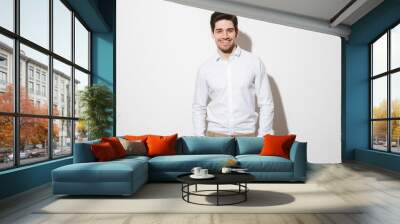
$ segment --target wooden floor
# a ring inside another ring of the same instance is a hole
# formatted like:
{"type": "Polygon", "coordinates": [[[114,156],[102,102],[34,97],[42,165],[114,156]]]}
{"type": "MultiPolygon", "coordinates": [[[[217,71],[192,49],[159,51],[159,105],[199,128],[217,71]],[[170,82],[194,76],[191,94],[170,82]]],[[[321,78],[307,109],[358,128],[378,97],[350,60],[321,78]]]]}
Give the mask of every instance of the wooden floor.
{"type": "Polygon", "coordinates": [[[127,214],[34,214],[35,209],[55,199],[51,193],[49,184],[0,202],[0,223],[11,223],[46,224],[55,223],[59,224],[66,223],[79,223],[90,224],[94,223],[115,224],[155,224],[159,223],[166,224],[192,223],[205,224],[216,224],[227,223],[231,224],[288,223],[302,223],[306,224],[319,223],[359,223],[400,224],[400,174],[391,172],[357,163],[344,163],[346,164],[322,165],[310,165],[308,176],[308,182],[318,184],[333,192],[349,203],[353,201],[366,203],[361,213],[351,214],[240,214],[127,214]]]}

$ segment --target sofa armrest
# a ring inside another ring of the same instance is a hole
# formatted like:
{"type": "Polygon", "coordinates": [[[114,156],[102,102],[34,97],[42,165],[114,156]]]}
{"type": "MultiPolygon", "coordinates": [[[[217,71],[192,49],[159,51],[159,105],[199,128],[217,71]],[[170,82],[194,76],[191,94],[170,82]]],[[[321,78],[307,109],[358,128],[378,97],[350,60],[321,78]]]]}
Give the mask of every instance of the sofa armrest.
{"type": "Polygon", "coordinates": [[[96,144],[100,142],[99,140],[93,140],[95,141],[91,141],[79,143],[75,143],[74,146],[73,159],[73,163],[78,163],[95,162],[96,160],[91,150],[91,146],[92,144],[96,144]]]}
{"type": "Polygon", "coordinates": [[[290,151],[290,159],[293,163],[294,169],[293,173],[293,177],[295,181],[304,181],[306,180],[307,166],[307,143],[305,142],[297,142],[297,141],[293,143],[293,144],[290,151]]]}

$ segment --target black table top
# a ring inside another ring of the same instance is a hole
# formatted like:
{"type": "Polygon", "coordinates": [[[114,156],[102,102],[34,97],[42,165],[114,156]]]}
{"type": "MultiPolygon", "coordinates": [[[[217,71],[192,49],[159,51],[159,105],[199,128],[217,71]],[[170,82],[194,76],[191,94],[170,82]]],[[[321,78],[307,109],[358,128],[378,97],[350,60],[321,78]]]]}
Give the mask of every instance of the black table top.
{"type": "Polygon", "coordinates": [[[242,183],[246,183],[251,182],[255,180],[254,176],[248,173],[225,173],[227,174],[219,173],[211,173],[216,177],[209,179],[194,179],[189,176],[193,173],[188,173],[186,174],[178,175],[177,180],[183,183],[190,184],[229,184],[242,183]]]}

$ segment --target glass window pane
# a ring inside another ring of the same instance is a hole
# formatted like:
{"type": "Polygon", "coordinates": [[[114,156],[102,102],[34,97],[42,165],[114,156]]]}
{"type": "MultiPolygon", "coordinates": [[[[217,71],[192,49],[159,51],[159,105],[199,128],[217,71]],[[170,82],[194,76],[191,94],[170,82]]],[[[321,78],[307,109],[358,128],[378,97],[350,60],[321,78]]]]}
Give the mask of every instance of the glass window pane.
{"type": "Polygon", "coordinates": [[[79,120],[75,122],[75,143],[87,141],[88,139],[88,130],[86,122],[83,120],[79,120]]]}
{"type": "Polygon", "coordinates": [[[75,117],[80,117],[81,113],[80,100],[80,95],[83,90],[89,85],[89,75],[80,71],[80,70],[75,69],[75,117]]]}
{"type": "Polygon", "coordinates": [[[1,11],[0,16],[0,26],[7,29],[11,31],[14,31],[13,26],[14,6],[13,8],[14,1],[12,0],[1,0],[0,3],[0,7],[1,11]]]}
{"type": "Polygon", "coordinates": [[[48,119],[39,118],[21,117],[20,120],[20,164],[25,164],[37,162],[43,160],[49,159],[48,146],[48,119]]]}
{"type": "Polygon", "coordinates": [[[45,48],[48,48],[49,42],[49,0],[20,0],[20,32],[22,36],[31,41],[45,48]]]}
{"type": "Polygon", "coordinates": [[[372,45],[373,49],[373,75],[376,75],[387,71],[387,34],[386,34],[381,37],[372,45]]]}
{"type": "Polygon", "coordinates": [[[72,12],[59,0],[53,0],[53,18],[54,16],[53,25],[53,51],[71,61],[71,52],[72,44],[71,46],[72,24],[71,25],[72,12]]]}
{"type": "Polygon", "coordinates": [[[391,75],[391,116],[394,117],[399,117],[400,119],[400,72],[396,73],[391,75]]]}
{"type": "Polygon", "coordinates": [[[72,121],[70,120],[53,120],[53,132],[52,136],[53,140],[53,157],[59,157],[69,155],[73,154],[72,153],[72,121]]]}
{"type": "Polygon", "coordinates": [[[391,122],[391,140],[392,142],[391,147],[391,151],[393,152],[400,153],[400,120],[394,120],[392,121],[391,122]]]}
{"type": "Polygon", "coordinates": [[[385,151],[387,151],[387,121],[373,121],[372,124],[372,129],[373,149],[385,151]]]}
{"type": "Polygon", "coordinates": [[[387,77],[385,76],[373,80],[373,94],[372,92],[373,98],[373,113],[372,118],[387,118],[387,77]]]}
{"type": "Polygon", "coordinates": [[[14,163],[13,144],[13,118],[9,116],[0,116],[0,166],[0,170],[3,169],[7,168],[12,167],[14,163]]]}
{"type": "Polygon", "coordinates": [[[13,60],[13,40],[2,35],[0,35],[0,111],[5,112],[14,112],[14,93],[13,60]]]}
{"type": "Polygon", "coordinates": [[[53,62],[53,115],[67,117],[72,117],[72,85],[71,66],[65,64],[59,61],[54,59],[53,62]]]}
{"type": "Polygon", "coordinates": [[[47,115],[48,113],[49,96],[48,91],[48,64],[49,58],[48,56],[22,44],[21,43],[20,64],[20,107],[21,113],[30,114],[34,114],[47,115]]]}
{"type": "Polygon", "coordinates": [[[75,63],[79,65],[84,68],[89,69],[89,40],[89,33],[86,29],[76,17],[75,20],[75,63]]]}
{"type": "Polygon", "coordinates": [[[391,69],[394,69],[400,67],[400,24],[391,30],[391,69]]]}

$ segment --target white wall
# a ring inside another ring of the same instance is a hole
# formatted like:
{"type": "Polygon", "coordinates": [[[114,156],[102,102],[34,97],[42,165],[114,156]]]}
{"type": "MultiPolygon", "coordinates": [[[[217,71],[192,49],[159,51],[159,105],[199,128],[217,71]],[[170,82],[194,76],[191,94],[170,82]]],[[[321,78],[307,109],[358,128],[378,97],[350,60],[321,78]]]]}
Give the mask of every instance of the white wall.
{"type": "MultiPolygon", "coordinates": [[[[191,108],[197,67],[216,51],[209,25],[209,19],[212,12],[161,0],[117,0],[117,7],[117,131],[117,135],[150,133],[168,135],[177,132],[180,136],[192,134],[191,108]]],[[[242,48],[250,50],[262,59],[266,66],[273,93],[276,114],[274,125],[277,134],[295,133],[298,141],[308,141],[308,161],[316,163],[335,163],[341,161],[340,139],[341,131],[341,42],[339,37],[239,17],[239,29],[244,33],[240,34],[239,43],[242,48]]]]}

